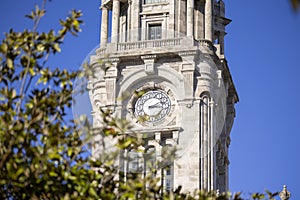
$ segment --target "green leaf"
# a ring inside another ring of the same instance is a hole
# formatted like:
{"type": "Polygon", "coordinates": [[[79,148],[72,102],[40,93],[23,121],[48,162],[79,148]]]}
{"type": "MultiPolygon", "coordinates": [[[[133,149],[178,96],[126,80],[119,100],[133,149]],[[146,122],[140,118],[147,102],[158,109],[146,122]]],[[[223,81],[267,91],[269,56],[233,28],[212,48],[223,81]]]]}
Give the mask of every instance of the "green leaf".
{"type": "Polygon", "coordinates": [[[7,58],[6,63],[7,61],[7,66],[11,69],[15,68],[14,67],[13,64],[13,60],[9,58],[7,58]]]}
{"type": "Polygon", "coordinates": [[[40,10],[39,14],[38,12],[39,17],[43,17],[45,15],[46,11],[43,9],[41,10],[40,10]]]}
{"type": "Polygon", "coordinates": [[[28,14],[24,16],[28,18],[30,19],[33,19],[35,17],[31,14],[28,14]]]}
{"type": "Polygon", "coordinates": [[[57,52],[61,52],[61,51],[60,47],[58,43],[56,43],[53,45],[54,53],[57,52]]]}
{"type": "Polygon", "coordinates": [[[58,175],[56,172],[52,171],[48,174],[52,177],[57,177],[58,175]]]}
{"type": "Polygon", "coordinates": [[[34,108],[33,107],[33,102],[28,102],[27,104],[26,102],[26,107],[30,109],[34,108]]]}
{"type": "Polygon", "coordinates": [[[17,94],[15,89],[13,89],[11,93],[11,99],[14,99],[15,98],[17,94]]]}
{"type": "Polygon", "coordinates": [[[33,68],[29,68],[29,71],[32,77],[33,75],[34,77],[35,73],[33,68]]]}
{"type": "Polygon", "coordinates": [[[49,159],[54,160],[60,160],[61,158],[61,157],[58,153],[55,152],[49,153],[48,157],[49,155],[49,159]]]}
{"type": "Polygon", "coordinates": [[[68,148],[67,155],[70,156],[72,155],[73,151],[73,149],[72,148],[68,148]]]}
{"type": "Polygon", "coordinates": [[[78,27],[80,24],[78,20],[74,20],[73,22],[73,26],[78,27]]]}
{"type": "Polygon", "coordinates": [[[36,47],[39,52],[43,52],[45,50],[45,46],[42,44],[38,44],[37,47],[36,47]]]}
{"type": "Polygon", "coordinates": [[[90,195],[94,197],[98,197],[98,196],[94,188],[92,187],[90,187],[88,191],[89,195],[90,195]]]}
{"type": "Polygon", "coordinates": [[[17,177],[24,172],[24,168],[22,167],[20,167],[15,174],[16,176],[17,177]]]}
{"type": "Polygon", "coordinates": [[[8,51],[8,45],[6,43],[2,43],[0,47],[1,52],[4,54],[8,51]]]}

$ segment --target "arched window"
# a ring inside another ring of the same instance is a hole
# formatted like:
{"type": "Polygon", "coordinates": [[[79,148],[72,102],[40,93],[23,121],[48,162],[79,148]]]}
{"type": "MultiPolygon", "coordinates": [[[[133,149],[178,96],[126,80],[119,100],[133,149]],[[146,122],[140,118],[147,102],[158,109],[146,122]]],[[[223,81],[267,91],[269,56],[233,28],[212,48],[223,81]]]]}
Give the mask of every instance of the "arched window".
{"type": "Polygon", "coordinates": [[[128,153],[127,158],[127,173],[142,173],[144,170],[144,165],[143,156],[142,152],[139,152],[134,150],[130,150],[128,153]]]}
{"type": "Polygon", "coordinates": [[[149,147],[145,149],[144,160],[144,164],[145,166],[144,165],[145,172],[144,170],[144,175],[147,175],[152,174],[154,177],[156,173],[156,150],[154,146],[149,146],[149,147]]]}
{"type": "Polygon", "coordinates": [[[161,178],[163,189],[168,192],[169,192],[173,190],[174,174],[174,169],[173,165],[174,161],[173,153],[174,149],[171,145],[167,145],[163,147],[162,152],[162,153],[166,155],[162,156],[166,158],[163,158],[168,160],[164,160],[162,170],[162,174],[161,172],[162,180],[161,178]],[[167,156],[167,157],[164,156],[168,155],[167,156]]]}
{"type": "Polygon", "coordinates": [[[166,191],[170,192],[173,188],[173,165],[170,164],[170,165],[164,168],[164,173],[165,179],[164,186],[166,191]]]}

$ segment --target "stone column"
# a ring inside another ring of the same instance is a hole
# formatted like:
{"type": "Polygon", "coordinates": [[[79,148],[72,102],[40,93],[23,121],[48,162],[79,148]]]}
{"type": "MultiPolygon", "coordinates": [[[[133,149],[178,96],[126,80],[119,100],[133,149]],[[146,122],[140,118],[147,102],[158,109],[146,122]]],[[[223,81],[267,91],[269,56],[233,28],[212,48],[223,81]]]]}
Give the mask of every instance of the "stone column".
{"type": "Polygon", "coordinates": [[[200,134],[199,138],[200,142],[200,160],[199,158],[200,166],[200,185],[199,189],[202,190],[204,190],[204,131],[205,127],[204,126],[204,114],[205,116],[204,102],[202,99],[200,102],[200,134]]]}
{"type": "Polygon", "coordinates": [[[127,31],[127,41],[130,41],[131,35],[131,20],[132,0],[128,0],[128,6],[127,21],[127,28],[128,26],[127,31]]]}
{"type": "Polygon", "coordinates": [[[119,28],[120,9],[120,1],[118,0],[113,0],[113,4],[112,15],[113,13],[112,20],[112,34],[111,43],[116,43],[118,42],[119,28]]]}
{"type": "Polygon", "coordinates": [[[210,99],[208,99],[208,103],[207,107],[208,111],[207,120],[207,152],[207,168],[205,169],[207,172],[207,183],[206,181],[207,187],[207,191],[211,191],[211,159],[211,114],[210,99]]]}
{"type": "Polygon", "coordinates": [[[199,40],[199,10],[198,6],[199,7],[198,3],[195,2],[194,9],[195,7],[194,12],[194,36],[195,40],[199,40]]]}
{"type": "Polygon", "coordinates": [[[213,40],[212,27],[213,23],[212,25],[213,19],[212,19],[213,17],[212,13],[213,11],[213,4],[212,0],[206,0],[205,5],[205,39],[212,41],[213,40]]]}
{"type": "Polygon", "coordinates": [[[209,181],[208,164],[209,159],[208,158],[209,149],[208,149],[209,125],[209,110],[208,108],[209,100],[207,96],[204,96],[201,105],[201,151],[201,162],[202,160],[201,167],[201,172],[202,170],[201,177],[201,190],[208,190],[209,185],[208,182],[209,181]]]}
{"type": "Polygon", "coordinates": [[[204,2],[203,4],[199,2],[195,2],[195,6],[194,23],[194,36],[196,40],[199,40],[204,38],[204,2]]]}
{"type": "Polygon", "coordinates": [[[138,41],[139,39],[139,35],[140,29],[139,31],[140,25],[140,0],[132,0],[131,19],[131,24],[132,34],[131,41],[138,41]]]}
{"type": "Polygon", "coordinates": [[[102,9],[101,25],[101,34],[100,43],[100,47],[105,47],[107,43],[108,37],[108,11],[107,7],[103,6],[102,5],[101,11],[102,9]]]}
{"type": "Polygon", "coordinates": [[[167,37],[170,38],[174,38],[175,24],[175,0],[170,0],[170,4],[169,8],[170,6],[169,19],[169,27],[166,27],[166,30],[162,30],[167,33],[167,37]]]}
{"type": "Polygon", "coordinates": [[[187,34],[185,35],[193,37],[194,21],[194,0],[187,0],[187,34]]]}
{"type": "Polygon", "coordinates": [[[209,103],[210,115],[210,134],[209,138],[210,142],[209,146],[210,150],[210,186],[210,190],[215,190],[216,188],[216,170],[215,172],[216,166],[216,159],[215,154],[216,156],[215,141],[215,133],[214,110],[214,102],[212,98],[209,103]]]}

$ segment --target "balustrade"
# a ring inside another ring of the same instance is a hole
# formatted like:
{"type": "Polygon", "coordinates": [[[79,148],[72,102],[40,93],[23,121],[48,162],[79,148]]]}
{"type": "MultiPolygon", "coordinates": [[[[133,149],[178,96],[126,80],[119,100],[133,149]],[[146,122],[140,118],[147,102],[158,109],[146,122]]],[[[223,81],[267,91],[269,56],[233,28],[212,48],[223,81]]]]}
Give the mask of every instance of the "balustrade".
{"type": "Polygon", "coordinates": [[[157,40],[152,40],[140,41],[132,42],[118,43],[117,51],[123,51],[139,49],[153,48],[158,47],[162,47],[177,46],[181,44],[181,38],[177,38],[173,39],[169,39],[157,40]]]}
{"type": "Polygon", "coordinates": [[[106,53],[106,47],[103,47],[96,50],[96,55],[102,55],[106,53]]]}
{"type": "MultiPolygon", "coordinates": [[[[117,43],[116,47],[112,49],[111,48],[107,49],[107,47],[102,47],[96,50],[97,55],[102,55],[108,53],[129,51],[141,49],[157,48],[164,47],[174,47],[184,45],[183,38],[169,38],[171,39],[151,40],[129,42],[117,43]]],[[[210,50],[214,50],[214,48],[215,48],[210,40],[202,39],[197,41],[200,46],[208,47],[210,50]]]]}

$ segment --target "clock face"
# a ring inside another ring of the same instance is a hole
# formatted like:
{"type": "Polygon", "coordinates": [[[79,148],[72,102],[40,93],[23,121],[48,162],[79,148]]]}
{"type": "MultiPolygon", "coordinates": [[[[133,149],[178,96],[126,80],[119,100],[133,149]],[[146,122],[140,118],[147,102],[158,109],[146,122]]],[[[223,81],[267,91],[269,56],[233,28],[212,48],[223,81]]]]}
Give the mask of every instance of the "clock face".
{"type": "Polygon", "coordinates": [[[169,114],[171,107],[171,103],[170,99],[166,93],[162,91],[158,90],[153,90],[155,91],[148,91],[137,100],[135,106],[135,116],[142,119],[147,122],[157,122],[161,120],[166,116],[169,114]]]}

